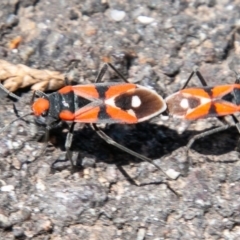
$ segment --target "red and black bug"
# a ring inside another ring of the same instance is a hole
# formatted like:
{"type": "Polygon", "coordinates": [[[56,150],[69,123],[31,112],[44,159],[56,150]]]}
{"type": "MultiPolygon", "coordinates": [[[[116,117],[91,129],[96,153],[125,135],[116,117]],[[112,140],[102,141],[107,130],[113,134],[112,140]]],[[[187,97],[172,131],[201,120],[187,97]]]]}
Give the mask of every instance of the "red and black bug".
{"type": "Polygon", "coordinates": [[[161,113],[166,110],[166,105],[163,99],[154,91],[136,84],[126,83],[94,83],[96,84],[69,86],[65,87],[56,92],[47,95],[38,91],[36,94],[41,97],[35,101],[32,106],[33,113],[40,121],[47,122],[48,125],[58,121],[69,121],[87,123],[114,123],[133,124],[147,120],[161,113]]]}
{"type": "Polygon", "coordinates": [[[147,120],[156,116],[166,110],[166,104],[162,97],[152,90],[142,86],[130,83],[110,64],[105,64],[101,70],[94,84],[68,86],[64,87],[58,91],[50,94],[46,94],[37,90],[33,95],[32,112],[31,114],[36,117],[36,122],[46,126],[47,131],[46,135],[48,138],[48,133],[50,129],[56,126],[63,121],[71,122],[70,130],[69,130],[65,144],[68,159],[72,162],[72,158],[70,149],[72,142],[74,126],[77,122],[90,124],[100,137],[104,139],[108,143],[142,160],[150,162],[159,169],[161,170],[152,160],[125,147],[117,143],[96,126],[97,123],[105,123],[133,124],[147,120]],[[107,69],[109,65],[126,83],[101,83],[103,77],[107,69]]]}
{"type": "Polygon", "coordinates": [[[237,98],[234,97],[240,95],[240,84],[230,84],[228,85],[221,85],[213,87],[195,88],[189,88],[181,90],[166,98],[165,100],[167,104],[169,113],[175,117],[182,118],[188,120],[194,120],[202,118],[212,117],[216,117],[230,115],[239,111],[240,111],[240,106],[232,101],[237,98]]]}
{"type": "Polygon", "coordinates": [[[174,117],[183,119],[188,120],[195,120],[203,118],[216,117],[222,122],[224,123],[224,125],[202,133],[195,136],[190,140],[187,146],[187,150],[191,147],[195,140],[212,134],[218,132],[225,130],[235,125],[240,133],[239,122],[238,120],[233,114],[240,111],[240,88],[239,79],[237,78],[235,83],[233,84],[220,85],[212,87],[207,86],[207,84],[205,80],[202,76],[199,71],[196,71],[196,74],[201,83],[202,83],[203,87],[185,88],[195,72],[192,73],[181,90],[169,96],[165,100],[167,105],[167,109],[168,113],[174,117]],[[225,121],[223,116],[231,115],[235,124],[230,124],[225,121]]]}

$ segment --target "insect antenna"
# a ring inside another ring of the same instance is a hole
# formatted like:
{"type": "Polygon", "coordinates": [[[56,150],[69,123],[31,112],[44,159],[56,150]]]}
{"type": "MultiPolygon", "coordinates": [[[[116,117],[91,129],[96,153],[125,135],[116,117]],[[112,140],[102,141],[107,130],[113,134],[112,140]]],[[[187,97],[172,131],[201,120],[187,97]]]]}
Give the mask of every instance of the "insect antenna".
{"type": "Polygon", "coordinates": [[[129,83],[127,79],[114,67],[111,63],[106,64],[114,70],[114,71],[121,79],[127,83],[129,83]]]}
{"type": "Polygon", "coordinates": [[[6,95],[2,97],[4,97],[8,96],[16,100],[20,100],[20,97],[13,93],[8,90],[0,83],[0,89],[1,93],[4,93],[6,95]]]}
{"type": "Polygon", "coordinates": [[[4,132],[7,128],[15,122],[19,120],[27,121],[24,119],[26,116],[32,115],[34,113],[30,112],[32,113],[28,113],[22,116],[18,116],[18,115],[16,116],[18,117],[13,120],[6,126],[0,129],[0,133],[4,132]]]}

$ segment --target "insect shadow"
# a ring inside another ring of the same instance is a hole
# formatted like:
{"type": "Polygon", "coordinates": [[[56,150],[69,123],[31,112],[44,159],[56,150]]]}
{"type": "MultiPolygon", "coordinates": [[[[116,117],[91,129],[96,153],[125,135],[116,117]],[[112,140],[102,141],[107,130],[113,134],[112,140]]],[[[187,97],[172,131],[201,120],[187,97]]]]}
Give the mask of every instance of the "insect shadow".
{"type": "MultiPolygon", "coordinates": [[[[198,139],[191,148],[192,149],[204,155],[220,155],[225,154],[231,151],[236,150],[239,152],[239,143],[240,145],[239,138],[239,133],[236,128],[237,127],[232,127],[226,131],[219,132],[211,135],[210,137],[208,136],[198,139]]],[[[186,131],[189,132],[193,132],[192,136],[196,135],[200,133],[204,133],[204,132],[215,128],[210,128],[200,132],[198,131],[186,131]]]]}
{"type": "MultiPolygon", "coordinates": [[[[186,146],[190,138],[195,135],[201,133],[198,131],[187,130],[180,134],[176,131],[165,126],[147,122],[134,125],[110,125],[103,131],[117,142],[135,151],[152,159],[164,159],[164,156],[171,154],[174,151],[186,146]]],[[[133,162],[138,163],[142,161],[106,143],[105,141],[98,137],[94,130],[86,124],[82,129],[74,131],[74,136],[71,150],[77,152],[88,154],[95,156],[98,162],[113,163],[120,166],[128,165],[133,162]]],[[[233,127],[227,131],[221,132],[214,134],[209,139],[208,137],[197,140],[191,149],[205,155],[220,155],[235,150],[239,138],[237,130],[233,127]]],[[[54,145],[64,151],[65,149],[64,145],[67,133],[58,129],[53,129],[50,134],[51,138],[55,139],[54,145]]],[[[54,168],[61,167],[60,161],[56,160],[53,164],[54,168]]],[[[77,163],[81,166],[81,161],[77,163]]]]}

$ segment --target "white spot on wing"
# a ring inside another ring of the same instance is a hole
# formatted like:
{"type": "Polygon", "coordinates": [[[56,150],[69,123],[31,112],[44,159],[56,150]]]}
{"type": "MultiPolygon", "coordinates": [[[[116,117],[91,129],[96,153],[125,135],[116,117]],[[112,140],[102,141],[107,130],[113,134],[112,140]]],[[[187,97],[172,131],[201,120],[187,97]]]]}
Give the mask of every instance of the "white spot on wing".
{"type": "Polygon", "coordinates": [[[188,109],[189,108],[189,104],[188,99],[182,99],[180,103],[180,106],[184,109],[188,109]]]}
{"type": "Polygon", "coordinates": [[[131,106],[135,108],[139,107],[141,104],[141,99],[137,96],[133,96],[132,99],[131,106]]]}

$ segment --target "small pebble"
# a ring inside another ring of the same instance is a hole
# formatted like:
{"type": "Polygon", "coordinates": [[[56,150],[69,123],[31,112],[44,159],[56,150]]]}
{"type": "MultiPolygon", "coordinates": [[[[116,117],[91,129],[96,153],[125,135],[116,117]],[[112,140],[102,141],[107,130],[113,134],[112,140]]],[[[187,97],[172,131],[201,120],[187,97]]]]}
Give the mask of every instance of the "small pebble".
{"type": "Polygon", "coordinates": [[[117,10],[115,10],[114,9],[110,11],[110,16],[112,19],[113,20],[117,22],[122,21],[126,15],[127,14],[123,11],[117,10]]]}
{"type": "Polygon", "coordinates": [[[154,18],[144,16],[141,16],[137,17],[137,20],[141,23],[145,24],[149,24],[153,22],[154,20],[154,18]]]}
{"type": "Polygon", "coordinates": [[[140,228],[137,234],[137,240],[144,240],[145,238],[146,230],[144,228],[140,228]]]}
{"type": "Polygon", "coordinates": [[[179,177],[180,173],[181,172],[178,172],[173,169],[168,169],[166,172],[166,173],[170,178],[175,180],[176,179],[179,177]]]}
{"type": "Polygon", "coordinates": [[[23,208],[22,210],[15,212],[11,213],[9,217],[9,221],[13,224],[17,224],[18,223],[23,222],[30,219],[31,215],[31,210],[26,208],[23,208]]]}
{"type": "Polygon", "coordinates": [[[161,120],[165,121],[169,120],[169,116],[165,115],[162,115],[160,116],[161,120]]]}
{"type": "Polygon", "coordinates": [[[14,190],[14,186],[12,185],[4,185],[6,186],[2,186],[1,189],[2,192],[9,192],[14,190]]]}
{"type": "Polygon", "coordinates": [[[108,166],[106,170],[106,177],[109,182],[113,182],[112,183],[117,181],[117,176],[118,178],[116,168],[115,166],[108,166]]]}
{"type": "Polygon", "coordinates": [[[13,228],[13,234],[17,240],[19,238],[24,238],[24,231],[21,227],[15,226],[13,228]]]}
{"type": "Polygon", "coordinates": [[[40,220],[38,223],[37,229],[38,227],[38,232],[43,232],[41,231],[47,232],[51,230],[52,230],[53,226],[52,222],[50,220],[44,219],[45,220],[40,220]]]}
{"type": "Polygon", "coordinates": [[[18,17],[16,17],[18,16],[14,14],[10,14],[7,19],[6,23],[11,26],[17,25],[19,21],[18,17]]]}
{"type": "Polygon", "coordinates": [[[82,161],[82,166],[85,168],[89,167],[93,167],[95,165],[96,161],[94,158],[86,157],[84,157],[82,161]]]}
{"type": "Polygon", "coordinates": [[[36,188],[39,190],[44,191],[46,190],[46,186],[45,185],[41,179],[38,179],[36,184],[36,188]]]}
{"type": "Polygon", "coordinates": [[[0,227],[1,227],[5,228],[10,226],[11,224],[8,217],[2,214],[0,214],[0,227]]]}
{"type": "Polygon", "coordinates": [[[12,142],[12,145],[14,149],[18,149],[20,145],[18,142],[12,142]]]}

